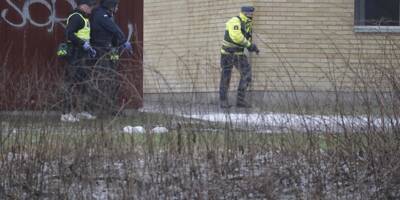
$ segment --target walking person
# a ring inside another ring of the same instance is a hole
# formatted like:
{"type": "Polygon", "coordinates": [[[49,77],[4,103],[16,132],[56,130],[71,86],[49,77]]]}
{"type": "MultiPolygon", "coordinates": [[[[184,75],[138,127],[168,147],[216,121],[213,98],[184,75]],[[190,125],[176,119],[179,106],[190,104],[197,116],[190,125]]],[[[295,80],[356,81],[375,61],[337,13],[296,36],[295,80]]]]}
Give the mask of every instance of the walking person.
{"type": "Polygon", "coordinates": [[[237,92],[236,106],[239,107],[250,108],[251,104],[245,99],[247,90],[252,79],[252,71],[247,57],[244,52],[245,47],[250,52],[254,52],[259,53],[259,49],[257,48],[256,44],[252,43],[252,33],[253,15],[255,8],[251,6],[243,6],[239,15],[232,18],[226,23],[226,28],[223,42],[221,50],[221,69],[222,67],[219,94],[221,108],[230,108],[231,106],[228,100],[228,94],[233,66],[234,66],[240,71],[240,80],[237,92]]]}
{"type": "Polygon", "coordinates": [[[90,19],[91,23],[91,43],[96,50],[98,60],[95,67],[95,82],[97,98],[97,103],[101,113],[116,114],[119,110],[117,100],[119,85],[117,69],[116,69],[119,57],[119,50],[123,49],[125,50],[132,51],[132,46],[130,42],[128,42],[124,34],[114,20],[114,15],[117,11],[119,2],[118,0],[101,0],[100,6],[95,9],[90,19]]]}
{"type": "Polygon", "coordinates": [[[87,83],[89,74],[89,70],[87,66],[87,58],[95,56],[96,52],[90,45],[90,34],[91,30],[90,27],[89,16],[96,4],[96,0],[77,0],[77,8],[68,16],[65,34],[68,42],[71,47],[71,51],[67,57],[67,65],[65,69],[64,94],[64,100],[63,113],[61,117],[61,121],[74,122],[78,122],[80,117],[91,119],[95,118],[90,113],[86,112],[77,113],[78,111],[82,111],[88,108],[87,105],[86,99],[88,99],[87,95],[87,83]]]}

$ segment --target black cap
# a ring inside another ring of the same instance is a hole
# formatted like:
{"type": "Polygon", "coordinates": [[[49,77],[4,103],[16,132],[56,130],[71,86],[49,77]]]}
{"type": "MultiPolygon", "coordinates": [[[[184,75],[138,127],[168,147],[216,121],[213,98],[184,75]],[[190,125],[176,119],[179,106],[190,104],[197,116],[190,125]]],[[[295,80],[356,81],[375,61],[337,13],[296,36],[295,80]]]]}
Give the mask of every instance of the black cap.
{"type": "Polygon", "coordinates": [[[115,8],[118,4],[119,2],[119,0],[101,0],[101,6],[111,9],[115,8]]]}
{"type": "Polygon", "coordinates": [[[97,4],[97,1],[95,0],[76,0],[77,5],[81,5],[86,4],[86,5],[93,6],[97,4]]]}
{"type": "Polygon", "coordinates": [[[241,9],[242,12],[254,12],[255,10],[256,9],[252,6],[242,6],[241,9]]]}

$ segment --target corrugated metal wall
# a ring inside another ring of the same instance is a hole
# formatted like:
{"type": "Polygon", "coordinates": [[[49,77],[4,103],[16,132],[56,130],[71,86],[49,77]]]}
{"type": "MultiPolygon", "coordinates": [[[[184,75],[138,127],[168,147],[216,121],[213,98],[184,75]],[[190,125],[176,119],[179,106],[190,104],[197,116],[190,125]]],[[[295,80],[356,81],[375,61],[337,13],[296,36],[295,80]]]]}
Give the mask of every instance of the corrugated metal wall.
{"type": "MultiPolygon", "coordinates": [[[[76,6],[74,0],[0,0],[0,109],[4,110],[45,109],[58,109],[62,96],[59,89],[62,82],[64,64],[56,57],[55,52],[57,46],[59,42],[64,40],[64,33],[65,19],[70,11],[76,6]]],[[[134,59],[126,59],[121,62],[120,70],[125,74],[127,79],[134,83],[136,89],[126,88],[121,90],[121,101],[131,100],[130,107],[138,107],[142,106],[143,87],[142,45],[143,37],[143,0],[121,0],[119,10],[116,19],[125,33],[128,34],[128,26],[134,27],[132,36],[137,45],[135,51],[134,59]]]]}

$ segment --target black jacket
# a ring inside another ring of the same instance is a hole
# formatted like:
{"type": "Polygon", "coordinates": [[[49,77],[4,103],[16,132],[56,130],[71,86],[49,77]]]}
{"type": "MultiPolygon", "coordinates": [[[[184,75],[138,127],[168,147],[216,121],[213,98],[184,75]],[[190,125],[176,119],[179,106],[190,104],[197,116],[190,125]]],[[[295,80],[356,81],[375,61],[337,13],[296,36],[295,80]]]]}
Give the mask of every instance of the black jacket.
{"type": "MultiPolygon", "coordinates": [[[[85,26],[85,22],[80,15],[74,14],[76,15],[71,16],[68,22],[65,33],[67,40],[72,42],[71,43],[76,47],[81,47],[84,43],[84,41],[77,37],[75,34],[76,33],[85,26]]],[[[79,10],[74,10],[69,16],[74,13],[78,13],[82,15],[82,16],[86,16],[86,14],[79,10]]]]}
{"type": "Polygon", "coordinates": [[[125,36],[124,34],[115,22],[112,13],[105,8],[100,6],[93,10],[90,20],[91,28],[91,43],[94,47],[101,48],[120,47],[126,40],[125,36]]]}

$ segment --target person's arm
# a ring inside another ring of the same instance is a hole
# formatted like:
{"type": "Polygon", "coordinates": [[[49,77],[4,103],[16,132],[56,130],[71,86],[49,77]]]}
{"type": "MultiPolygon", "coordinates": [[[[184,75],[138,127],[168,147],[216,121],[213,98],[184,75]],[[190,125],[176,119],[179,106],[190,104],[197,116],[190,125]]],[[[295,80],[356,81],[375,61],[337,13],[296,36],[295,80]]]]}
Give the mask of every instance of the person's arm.
{"type": "Polygon", "coordinates": [[[114,41],[113,39],[113,41],[114,45],[119,46],[123,45],[126,41],[125,35],[124,34],[118,26],[112,19],[111,17],[104,17],[104,19],[99,21],[101,21],[100,25],[103,27],[103,28],[112,33],[114,41]]]}
{"type": "Polygon", "coordinates": [[[81,29],[84,27],[85,23],[81,17],[77,14],[73,14],[69,19],[66,29],[65,34],[68,41],[71,41],[74,46],[81,46],[86,42],[76,36],[75,33],[76,33],[81,29]]]}
{"type": "Polygon", "coordinates": [[[233,42],[246,48],[250,47],[251,46],[251,42],[248,40],[246,38],[243,34],[241,30],[241,23],[239,19],[235,17],[236,18],[232,18],[227,24],[227,29],[229,33],[229,37],[231,38],[233,42]]]}

